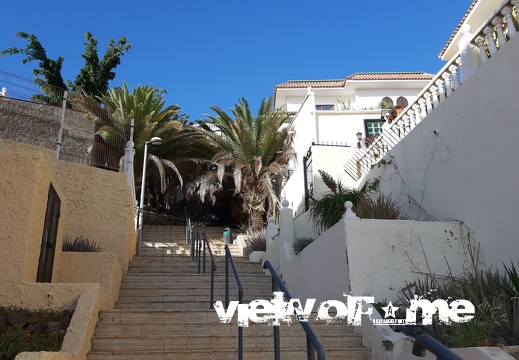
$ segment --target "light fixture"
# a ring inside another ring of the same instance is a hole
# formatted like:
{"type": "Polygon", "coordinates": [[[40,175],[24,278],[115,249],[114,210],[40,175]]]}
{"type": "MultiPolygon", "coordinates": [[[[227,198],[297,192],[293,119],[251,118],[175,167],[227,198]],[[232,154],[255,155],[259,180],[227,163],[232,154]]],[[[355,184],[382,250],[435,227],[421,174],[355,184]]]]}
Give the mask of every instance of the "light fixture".
{"type": "Polygon", "coordinates": [[[145,142],[144,150],[143,169],[142,177],[141,182],[141,189],[139,206],[138,223],[138,241],[137,254],[139,254],[141,246],[142,238],[143,216],[143,208],[144,196],[146,180],[146,174],[147,154],[148,144],[155,146],[159,146],[163,143],[161,138],[157,137],[153,137],[153,138],[145,142]]]}
{"type": "Polygon", "coordinates": [[[360,142],[362,138],[362,134],[363,135],[359,130],[356,134],[357,140],[358,140],[357,144],[357,148],[359,149],[361,148],[361,144],[360,142]]]}

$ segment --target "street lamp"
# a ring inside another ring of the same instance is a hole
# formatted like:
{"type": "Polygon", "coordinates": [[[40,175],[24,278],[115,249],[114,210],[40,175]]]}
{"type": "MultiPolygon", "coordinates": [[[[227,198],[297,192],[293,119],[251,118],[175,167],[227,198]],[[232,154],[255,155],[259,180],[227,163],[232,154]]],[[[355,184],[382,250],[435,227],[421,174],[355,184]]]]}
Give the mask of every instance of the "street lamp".
{"type": "Polygon", "coordinates": [[[145,142],[144,151],[143,170],[141,182],[141,189],[139,207],[139,212],[138,225],[139,223],[138,232],[138,241],[137,254],[141,253],[140,252],[142,237],[143,215],[143,208],[145,187],[147,156],[147,152],[148,144],[155,145],[153,146],[158,146],[162,145],[162,139],[158,137],[153,137],[153,138],[145,142]]]}
{"type": "Polygon", "coordinates": [[[356,134],[357,140],[358,140],[357,144],[357,148],[360,149],[361,147],[361,142],[360,142],[362,138],[362,134],[359,130],[356,134]]]}

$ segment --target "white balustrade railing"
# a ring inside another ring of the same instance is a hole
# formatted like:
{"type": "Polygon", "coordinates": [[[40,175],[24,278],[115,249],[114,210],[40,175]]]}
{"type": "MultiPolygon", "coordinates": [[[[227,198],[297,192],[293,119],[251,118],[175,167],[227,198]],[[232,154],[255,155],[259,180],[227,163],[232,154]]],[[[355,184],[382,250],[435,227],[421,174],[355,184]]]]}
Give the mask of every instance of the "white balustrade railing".
{"type": "Polygon", "coordinates": [[[514,16],[518,11],[519,0],[510,0],[502,3],[474,34],[468,44],[469,51],[462,49],[447,63],[418,95],[415,101],[400,113],[391,123],[385,123],[382,129],[382,133],[377,137],[365,148],[358,149],[344,167],[347,173],[357,181],[374,166],[379,163],[382,158],[417,125],[436,109],[444,100],[452,95],[461,85],[465,80],[462,74],[471,74],[491,58],[507,42],[518,32],[517,20],[514,16]],[[475,67],[472,72],[462,72],[464,59],[472,54],[472,48],[479,53],[479,62],[472,62],[471,66],[475,67]]]}

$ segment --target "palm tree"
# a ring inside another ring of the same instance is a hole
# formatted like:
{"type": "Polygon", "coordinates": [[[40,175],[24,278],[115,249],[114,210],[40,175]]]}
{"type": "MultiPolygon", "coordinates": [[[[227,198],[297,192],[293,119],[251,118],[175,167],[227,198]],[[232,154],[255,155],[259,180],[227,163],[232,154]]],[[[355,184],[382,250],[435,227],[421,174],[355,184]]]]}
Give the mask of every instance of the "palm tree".
{"type": "Polygon", "coordinates": [[[191,156],[186,154],[191,147],[189,133],[184,131],[184,125],[187,121],[187,117],[179,114],[180,110],[179,105],[171,105],[166,107],[162,95],[163,91],[151,86],[137,86],[131,93],[128,89],[127,84],[123,82],[123,87],[116,87],[104,95],[95,98],[84,96],[74,98],[81,108],[86,111],[93,120],[96,127],[96,137],[91,155],[97,163],[101,155],[112,152],[111,158],[100,160],[106,162],[110,168],[118,167],[121,171],[120,160],[124,154],[124,150],[126,143],[129,139],[131,120],[134,119],[134,146],[135,150],[134,171],[136,175],[141,174],[145,142],[153,137],[160,137],[163,142],[162,146],[155,148],[149,148],[147,161],[153,162],[159,172],[161,192],[166,192],[166,183],[165,179],[166,169],[171,169],[182,186],[182,178],[175,164],[172,160],[176,161],[191,156]]]}
{"type": "Polygon", "coordinates": [[[217,128],[213,132],[206,124],[200,123],[202,132],[205,136],[204,145],[212,149],[213,153],[212,160],[213,167],[201,176],[195,183],[198,194],[202,200],[208,195],[214,199],[214,192],[222,189],[226,179],[230,181],[234,189],[234,195],[241,198],[244,212],[249,218],[249,224],[252,229],[260,229],[264,223],[264,215],[272,215],[279,209],[282,181],[286,178],[288,162],[296,156],[292,147],[293,134],[289,127],[280,128],[282,124],[288,119],[288,114],[280,110],[273,110],[273,98],[263,99],[257,117],[253,116],[246,99],[242,97],[232,110],[232,117],[216,106],[211,107],[217,116],[209,116],[209,123],[217,128]]]}

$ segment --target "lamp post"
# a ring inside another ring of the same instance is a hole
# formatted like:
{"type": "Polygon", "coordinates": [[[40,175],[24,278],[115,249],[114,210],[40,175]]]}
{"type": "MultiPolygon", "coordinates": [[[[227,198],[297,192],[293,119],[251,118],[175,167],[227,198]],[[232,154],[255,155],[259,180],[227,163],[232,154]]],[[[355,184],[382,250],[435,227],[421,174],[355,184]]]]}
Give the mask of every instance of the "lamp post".
{"type": "Polygon", "coordinates": [[[361,147],[361,142],[360,142],[362,138],[362,134],[359,130],[356,134],[357,140],[358,140],[357,144],[357,148],[360,149],[361,147]]]}
{"type": "Polygon", "coordinates": [[[145,142],[144,151],[143,170],[141,182],[141,189],[139,207],[138,231],[138,241],[137,254],[141,253],[140,252],[142,237],[143,215],[143,207],[146,178],[147,151],[148,145],[149,144],[156,146],[162,145],[162,139],[158,137],[153,137],[153,138],[145,142]]]}

